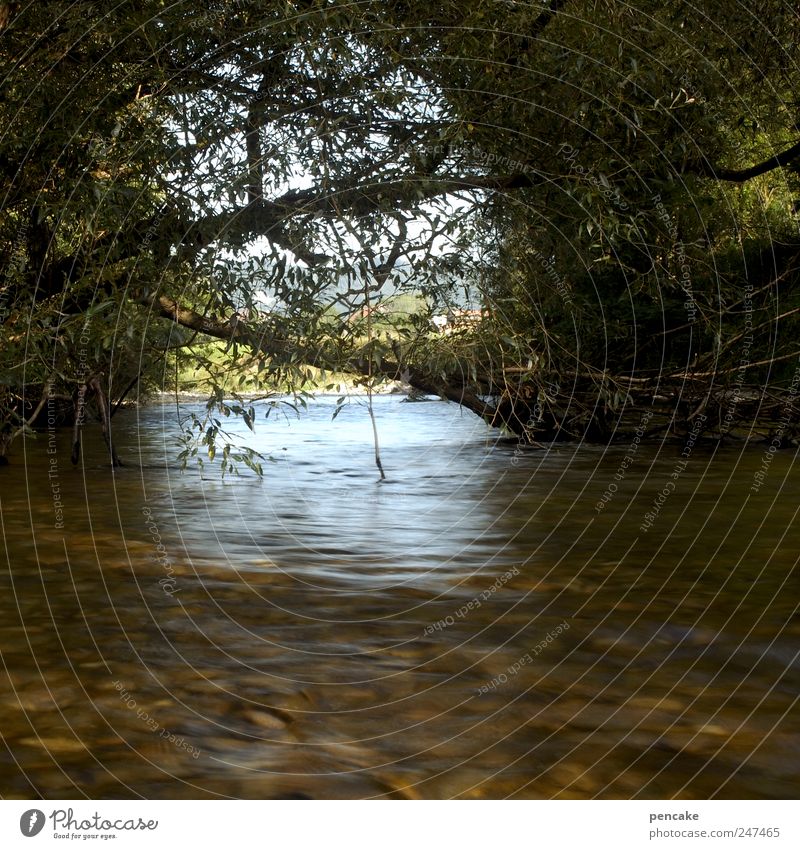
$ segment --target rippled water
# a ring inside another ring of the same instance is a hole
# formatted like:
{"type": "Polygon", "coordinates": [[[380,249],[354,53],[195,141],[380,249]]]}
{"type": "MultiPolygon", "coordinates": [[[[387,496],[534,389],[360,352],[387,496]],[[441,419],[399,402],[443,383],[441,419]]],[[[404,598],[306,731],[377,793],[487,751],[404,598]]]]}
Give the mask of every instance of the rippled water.
{"type": "Polygon", "coordinates": [[[320,399],[298,420],[260,414],[252,446],[272,456],[261,482],[251,474],[221,480],[217,468],[178,470],[174,406],[121,413],[114,425],[126,467],[111,474],[97,434],[87,430],[83,465],[69,466],[68,434],[59,434],[56,453],[48,453],[47,433],[26,444],[0,473],[5,560],[0,597],[2,736],[0,787],[4,797],[496,798],[793,797],[797,794],[800,757],[800,630],[796,526],[800,487],[793,451],[774,454],[758,492],[750,489],[765,457],[761,449],[693,449],[685,470],[677,471],[682,446],[614,447],[559,446],[544,451],[516,449],[457,406],[440,402],[408,404],[386,396],[375,401],[388,482],[378,483],[366,410],[355,402],[331,423],[335,399],[320,399]],[[57,527],[53,485],[63,507],[63,528],[57,527]],[[640,528],[655,501],[659,510],[649,529],[640,528]]]}

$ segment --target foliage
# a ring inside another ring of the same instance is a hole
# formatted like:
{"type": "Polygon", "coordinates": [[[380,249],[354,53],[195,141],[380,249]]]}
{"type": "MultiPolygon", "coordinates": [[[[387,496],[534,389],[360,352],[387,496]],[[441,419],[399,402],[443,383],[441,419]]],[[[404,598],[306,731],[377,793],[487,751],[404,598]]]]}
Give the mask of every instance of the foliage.
{"type": "MultiPolygon", "coordinates": [[[[43,389],[69,397],[92,375],[103,375],[112,405],[164,385],[164,368],[193,362],[210,385],[209,415],[247,415],[243,403],[218,407],[226,393],[254,387],[302,392],[320,374],[351,373],[367,382],[404,376],[420,390],[438,392],[521,434],[609,435],[642,380],[638,404],[667,396],[658,383],[683,382],[665,415],[689,417],[702,398],[744,376],[755,387],[790,381],[797,353],[797,109],[798,18],[789,3],[766,0],[756,17],[745,7],[709,0],[698,3],[537,2],[349,3],[321,0],[186,3],[122,2],[102,10],[96,3],[47,1],[36,4],[0,3],[0,56],[4,70],[0,111],[0,374],[4,420],[16,430],[43,389]],[[430,316],[468,306],[486,310],[483,320],[455,334],[436,333],[430,316]]],[[[187,423],[187,449],[214,454],[224,428],[204,419],[187,423]]]]}

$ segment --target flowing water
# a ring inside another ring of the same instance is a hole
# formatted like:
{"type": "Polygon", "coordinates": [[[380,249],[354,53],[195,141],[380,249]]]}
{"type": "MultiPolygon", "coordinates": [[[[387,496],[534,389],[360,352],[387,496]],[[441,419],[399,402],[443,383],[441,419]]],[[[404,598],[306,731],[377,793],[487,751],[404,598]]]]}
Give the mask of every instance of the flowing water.
{"type": "Polygon", "coordinates": [[[127,466],[111,474],[97,431],[87,428],[81,465],[69,465],[69,434],[43,435],[16,448],[11,467],[0,469],[4,555],[0,593],[1,705],[0,791],[5,798],[245,797],[250,798],[623,798],[794,797],[800,785],[800,629],[796,532],[800,484],[793,451],[766,455],[761,448],[692,448],[682,463],[680,445],[561,446],[523,451],[453,404],[375,400],[386,482],[377,481],[368,413],[357,401],[331,422],[335,399],[321,398],[297,419],[260,410],[251,445],[269,456],[262,481],[249,472],[222,480],[217,467],[179,469],[175,407],[156,405],[116,417],[116,443],[127,466]]]}

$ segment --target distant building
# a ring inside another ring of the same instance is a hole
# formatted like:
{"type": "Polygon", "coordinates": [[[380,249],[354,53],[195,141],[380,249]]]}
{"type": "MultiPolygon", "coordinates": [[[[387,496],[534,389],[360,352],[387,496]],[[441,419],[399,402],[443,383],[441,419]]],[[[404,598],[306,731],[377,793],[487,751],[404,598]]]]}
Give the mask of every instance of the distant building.
{"type": "Polygon", "coordinates": [[[478,325],[485,318],[489,315],[489,311],[485,309],[453,309],[444,314],[433,316],[431,320],[435,328],[442,333],[449,334],[461,330],[471,329],[478,325]]]}

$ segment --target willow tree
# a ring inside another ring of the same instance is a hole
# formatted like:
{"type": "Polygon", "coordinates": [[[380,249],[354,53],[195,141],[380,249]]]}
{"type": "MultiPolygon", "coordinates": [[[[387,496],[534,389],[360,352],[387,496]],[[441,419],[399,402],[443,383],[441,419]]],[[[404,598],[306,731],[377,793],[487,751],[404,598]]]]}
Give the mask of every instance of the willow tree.
{"type": "Polygon", "coordinates": [[[795,423],[792,389],[800,352],[797,342],[798,189],[797,52],[800,21],[790,3],[761,3],[757,14],[747,6],[710,1],[695,4],[551,2],[546,7],[511,3],[490,22],[476,12],[448,31],[445,54],[472,59],[457,65],[463,76],[448,97],[472,129],[472,144],[498,167],[514,166],[534,183],[493,198],[485,224],[495,268],[485,278],[496,320],[490,331],[503,392],[499,413],[513,428],[529,435],[610,438],[655,408],[654,428],[690,429],[700,416],[714,435],[773,431],[788,409],[795,423]]]}
{"type": "MultiPolygon", "coordinates": [[[[7,430],[16,434],[44,394],[79,398],[89,384],[106,407],[155,377],[167,351],[178,348],[200,357],[197,340],[223,338],[234,365],[257,363],[263,384],[302,385],[308,365],[355,372],[367,380],[400,375],[422,390],[442,394],[527,437],[613,433],[618,412],[630,408],[633,387],[643,387],[639,402],[663,397],[659,377],[686,382],[688,368],[713,378],[688,397],[680,385],[665,414],[690,416],[726,369],[736,366],[735,336],[742,331],[740,276],[758,264],[760,321],[772,319],[775,286],[791,283],[795,240],[789,201],[793,187],[796,18],[787,4],[772,3],[759,20],[721,4],[643,3],[634,8],[613,2],[447,3],[225,2],[166,4],[152,0],[102,11],[89,2],[0,3],[0,46],[4,71],[0,144],[3,373],[7,430]],[[389,338],[355,331],[343,317],[409,288],[424,293],[432,311],[464,303],[464,288],[489,314],[476,329],[446,337],[432,333],[424,315],[389,338]],[[772,266],[764,258],[778,237],[783,242],[772,266]]],[[[793,353],[768,350],[766,360],[793,353]]]]}
{"type": "MultiPolygon", "coordinates": [[[[199,333],[232,340],[232,355],[247,347],[260,355],[264,380],[298,376],[310,358],[328,367],[387,370],[361,339],[343,339],[338,327],[319,323],[332,304],[380,298],[389,285],[401,286],[424,256],[428,284],[452,262],[435,244],[438,225],[432,200],[446,193],[442,185],[426,185],[414,155],[402,152],[408,140],[437,139],[446,121],[435,90],[403,65],[379,31],[379,8],[317,3],[212,3],[199,10],[187,4],[121,3],[102,15],[93,4],[48,2],[35,5],[3,4],[0,11],[4,68],[0,170],[2,176],[3,376],[7,436],[20,432],[42,395],[77,398],[87,385],[116,403],[142,378],[147,379],[167,349],[189,345],[199,333]],[[278,308],[256,328],[243,321],[256,296],[271,296],[278,308]],[[402,262],[407,270],[388,278],[402,262]]],[[[452,221],[440,229],[453,234],[452,221]]]]}

